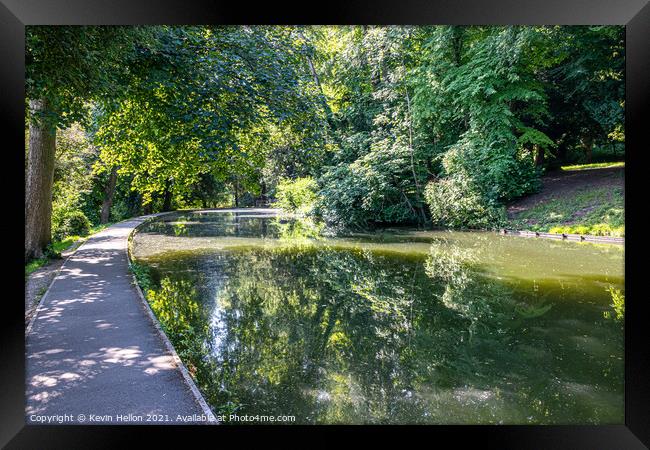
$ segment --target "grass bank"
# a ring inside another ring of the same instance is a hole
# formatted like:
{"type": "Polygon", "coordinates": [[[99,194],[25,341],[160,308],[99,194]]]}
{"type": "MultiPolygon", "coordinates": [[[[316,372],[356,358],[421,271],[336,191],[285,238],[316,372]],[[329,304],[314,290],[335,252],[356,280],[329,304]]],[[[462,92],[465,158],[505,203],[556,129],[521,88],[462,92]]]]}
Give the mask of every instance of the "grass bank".
{"type": "Polygon", "coordinates": [[[542,180],[543,188],[539,193],[512,203],[508,208],[509,226],[514,229],[556,233],[565,233],[602,236],[615,236],[620,237],[625,235],[624,204],[624,162],[617,163],[602,163],[563,167],[558,171],[545,175],[542,180]]]}
{"type": "Polygon", "coordinates": [[[48,264],[53,259],[57,259],[61,258],[61,253],[69,249],[73,245],[88,238],[90,236],[101,231],[111,225],[112,223],[102,224],[91,228],[88,234],[83,236],[75,235],[66,237],[61,240],[56,240],[51,243],[46,250],[46,255],[40,258],[36,258],[31,260],[25,264],[25,277],[27,277],[40,268],[48,264]]]}

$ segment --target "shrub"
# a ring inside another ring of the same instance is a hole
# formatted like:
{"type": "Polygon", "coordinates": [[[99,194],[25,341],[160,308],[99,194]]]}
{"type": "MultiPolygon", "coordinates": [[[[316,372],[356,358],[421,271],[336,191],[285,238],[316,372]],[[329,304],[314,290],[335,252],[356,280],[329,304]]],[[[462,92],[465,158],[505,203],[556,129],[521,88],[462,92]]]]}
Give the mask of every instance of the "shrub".
{"type": "Polygon", "coordinates": [[[316,191],[317,189],[317,183],[310,177],[304,177],[293,180],[287,179],[282,179],[277,185],[275,194],[276,200],[273,206],[288,212],[304,215],[308,214],[313,210],[317,197],[316,191]]]}
{"type": "Polygon", "coordinates": [[[86,216],[82,211],[74,211],[67,215],[65,223],[70,236],[71,235],[85,235],[89,232],[91,225],[89,220],[86,216]]]}
{"type": "Polygon", "coordinates": [[[314,212],[330,226],[347,227],[365,227],[368,223],[368,218],[373,216],[370,211],[374,209],[366,188],[360,178],[353,173],[349,165],[342,165],[330,170],[326,171],[318,182],[322,186],[314,212]]]}
{"type": "Polygon", "coordinates": [[[494,148],[482,143],[480,138],[471,135],[466,137],[458,144],[446,152],[442,160],[446,177],[457,177],[470,180],[473,188],[489,199],[498,202],[508,201],[536,191],[540,188],[539,173],[533,162],[530,153],[514,146],[503,145],[494,148]]]}
{"type": "Polygon", "coordinates": [[[53,212],[52,227],[52,232],[54,240],[62,240],[69,236],[83,236],[88,234],[92,225],[89,220],[83,212],[79,210],[61,210],[59,211],[53,212]]]}
{"type": "Polygon", "coordinates": [[[342,165],[326,171],[319,180],[320,190],[317,204],[314,213],[319,216],[331,227],[341,227],[351,229],[363,229],[377,225],[414,223],[422,220],[416,209],[425,206],[420,203],[412,181],[391,164],[402,168],[402,163],[389,160],[387,156],[378,152],[373,152],[351,164],[342,165]]]}
{"type": "Polygon", "coordinates": [[[454,228],[491,228],[499,225],[505,219],[503,208],[485,197],[468,177],[462,175],[458,175],[437,181],[430,182],[425,189],[425,197],[429,206],[433,224],[454,228]]]}
{"type": "Polygon", "coordinates": [[[493,142],[486,142],[486,136],[475,131],[465,133],[461,140],[444,154],[442,161],[445,176],[440,180],[435,180],[429,183],[425,191],[425,197],[430,209],[433,224],[454,228],[493,228],[504,223],[506,218],[503,202],[528,194],[539,188],[538,172],[533,163],[530,153],[520,148],[507,136],[493,136],[493,142]]]}

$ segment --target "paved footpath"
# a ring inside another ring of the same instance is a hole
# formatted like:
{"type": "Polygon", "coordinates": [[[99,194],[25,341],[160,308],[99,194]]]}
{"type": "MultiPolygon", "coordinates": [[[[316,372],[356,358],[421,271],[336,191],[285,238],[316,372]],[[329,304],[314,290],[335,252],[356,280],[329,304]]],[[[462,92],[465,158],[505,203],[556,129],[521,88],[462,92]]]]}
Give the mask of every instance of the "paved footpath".
{"type": "Polygon", "coordinates": [[[47,420],[47,416],[67,414],[64,423],[147,423],[148,415],[161,415],[172,423],[180,423],[178,416],[195,417],[190,423],[200,422],[206,409],[184,379],[181,371],[151,320],[133,283],[133,278],[128,268],[127,239],[130,233],[145,218],[137,218],[116,224],[89,238],[65,263],[42,300],[26,339],[26,423],[47,420]]]}

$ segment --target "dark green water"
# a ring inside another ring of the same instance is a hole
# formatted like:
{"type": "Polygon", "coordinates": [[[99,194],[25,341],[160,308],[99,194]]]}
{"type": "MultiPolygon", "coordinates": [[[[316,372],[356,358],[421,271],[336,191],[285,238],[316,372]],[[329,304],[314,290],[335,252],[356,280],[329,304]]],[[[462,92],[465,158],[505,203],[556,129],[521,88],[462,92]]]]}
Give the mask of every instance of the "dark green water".
{"type": "Polygon", "coordinates": [[[611,305],[616,288],[624,295],[623,246],[507,237],[489,233],[463,233],[396,230],[355,236],[320,238],[312,226],[255,212],[241,213],[178,213],[148,224],[136,234],[131,251],[135,260],[149,269],[152,287],[147,298],[216,414],[293,415],[296,423],[499,423],[510,424],[623,423],[623,325],[611,305]]]}

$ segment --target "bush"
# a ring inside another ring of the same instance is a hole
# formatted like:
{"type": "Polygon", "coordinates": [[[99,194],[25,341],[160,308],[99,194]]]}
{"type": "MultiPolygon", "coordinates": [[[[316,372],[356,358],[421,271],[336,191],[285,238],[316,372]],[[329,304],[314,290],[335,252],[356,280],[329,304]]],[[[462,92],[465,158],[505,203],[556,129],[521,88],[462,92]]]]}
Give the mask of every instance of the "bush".
{"type": "Polygon", "coordinates": [[[52,226],[53,238],[56,240],[62,240],[69,236],[83,236],[88,234],[92,225],[89,220],[83,212],[79,210],[63,210],[53,212],[52,226]]]}
{"type": "Polygon", "coordinates": [[[368,225],[368,220],[374,216],[373,212],[375,208],[372,204],[368,191],[360,177],[353,173],[349,165],[342,165],[330,170],[326,171],[318,182],[322,186],[315,209],[316,215],[324,220],[329,226],[344,227],[364,227],[368,225]]]}
{"type": "Polygon", "coordinates": [[[454,228],[489,228],[498,226],[505,218],[504,210],[494,202],[486,198],[469,178],[461,175],[457,175],[437,181],[430,182],[425,189],[425,197],[429,206],[433,224],[454,228]]]}
{"type": "Polygon", "coordinates": [[[275,194],[276,200],[273,204],[273,206],[288,212],[304,215],[309,214],[313,209],[317,199],[317,183],[310,177],[304,177],[293,180],[287,179],[282,179],[277,186],[275,194]]]}
{"type": "Polygon", "coordinates": [[[535,166],[530,153],[516,147],[505,145],[495,148],[473,141],[480,139],[473,137],[464,141],[447,151],[442,161],[446,177],[458,178],[464,188],[468,186],[464,179],[470,180],[472,190],[480,192],[482,196],[499,204],[535,192],[541,187],[538,170],[535,166]]]}
{"type": "MultiPolygon", "coordinates": [[[[319,180],[320,190],[317,204],[314,212],[331,227],[340,227],[350,229],[362,229],[389,224],[410,224],[423,221],[416,209],[424,206],[421,202],[411,179],[397,168],[404,167],[403,161],[390,160],[383,154],[373,152],[351,164],[341,165],[326,171],[319,180]]],[[[410,165],[406,170],[410,173],[410,165]]]]}

